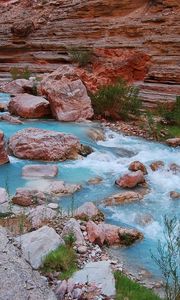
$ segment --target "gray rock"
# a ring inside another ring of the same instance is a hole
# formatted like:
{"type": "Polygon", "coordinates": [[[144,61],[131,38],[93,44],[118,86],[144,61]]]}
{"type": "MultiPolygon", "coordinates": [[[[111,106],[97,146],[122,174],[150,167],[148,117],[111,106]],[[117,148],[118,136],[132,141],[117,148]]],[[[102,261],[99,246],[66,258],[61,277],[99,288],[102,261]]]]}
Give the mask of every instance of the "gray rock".
{"type": "Polygon", "coordinates": [[[56,211],[50,208],[45,205],[41,205],[31,209],[29,213],[28,218],[31,222],[33,227],[36,228],[40,227],[44,221],[46,221],[54,219],[56,217],[57,213],[56,211]]]}
{"type": "Polygon", "coordinates": [[[74,234],[76,240],[76,244],[79,245],[85,245],[85,241],[83,235],[81,231],[80,225],[77,220],[76,220],[72,218],[65,224],[65,225],[62,232],[61,236],[64,237],[69,235],[70,234],[74,234]]]}
{"type": "Polygon", "coordinates": [[[54,250],[60,245],[64,244],[64,242],[60,236],[56,233],[54,229],[47,226],[44,226],[39,229],[35,231],[22,235],[19,237],[15,239],[20,243],[23,254],[25,258],[31,265],[34,269],[38,269],[42,264],[43,260],[48,253],[54,250]]]}
{"type": "Polygon", "coordinates": [[[83,270],[78,271],[73,275],[72,279],[77,283],[83,284],[87,282],[90,283],[95,283],[95,285],[101,289],[103,293],[104,294],[108,296],[112,296],[116,294],[115,285],[115,280],[111,269],[111,265],[110,261],[100,261],[98,262],[91,262],[87,264],[86,265],[83,270]]]}
{"type": "Polygon", "coordinates": [[[0,205],[6,202],[8,202],[8,195],[5,189],[4,188],[0,188],[0,205]]]}
{"type": "Polygon", "coordinates": [[[0,300],[55,300],[56,298],[54,294],[48,287],[47,282],[44,277],[40,276],[40,275],[37,271],[33,271],[30,265],[20,255],[19,251],[11,242],[9,238],[6,230],[2,227],[0,227],[0,289],[0,300]]]}
{"type": "Polygon", "coordinates": [[[64,300],[64,297],[66,293],[67,289],[67,284],[66,280],[63,280],[60,284],[56,290],[57,299],[60,300],[64,300]]]}

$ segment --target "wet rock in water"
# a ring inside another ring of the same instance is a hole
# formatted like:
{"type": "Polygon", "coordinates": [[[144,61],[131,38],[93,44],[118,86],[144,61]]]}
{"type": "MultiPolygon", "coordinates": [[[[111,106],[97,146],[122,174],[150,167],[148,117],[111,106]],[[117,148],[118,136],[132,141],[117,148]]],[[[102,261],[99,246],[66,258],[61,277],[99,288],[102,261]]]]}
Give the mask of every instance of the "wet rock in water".
{"type": "Polygon", "coordinates": [[[0,260],[1,264],[0,271],[0,298],[4,300],[7,299],[15,299],[19,300],[32,299],[40,300],[42,299],[53,300],[57,299],[55,295],[48,286],[47,280],[43,277],[36,271],[33,271],[30,265],[20,254],[20,252],[17,248],[12,242],[11,238],[7,232],[4,227],[0,227],[0,260]]]}
{"type": "Polygon", "coordinates": [[[8,122],[11,124],[23,124],[23,122],[17,117],[10,116],[12,115],[9,113],[5,113],[1,115],[0,116],[0,120],[8,122]]]}
{"type": "Polygon", "coordinates": [[[175,174],[180,173],[180,165],[176,164],[177,163],[172,163],[171,165],[170,163],[169,170],[173,172],[173,174],[175,174]]]}
{"type": "Polygon", "coordinates": [[[103,204],[105,204],[105,206],[118,205],[120,205],[124,203],[130,203],[132,202],[141,200],[143,197],[140,193],[132,191],[126,191],[128,192],[124,192],[113,195],[110,197],[109,197],[103,201],[103,204]]]}
{"type": "Polygon", "coordinates": [[[100,184],[103,180],[103,178],[99,177],[95,177],[88,180],[89,185],[90,184],[93,185],[100,184]]]}
{"type": "Polygon", "coordinates": [[[84,157],[86,157],[90,154],[94,152],[92,148],[91,147],[87,145],[82,145],[81,143],[81,147],[79,153],[81,155],[84,157]]]}
{"type": "Polygon", "coordinates": [[[34,269],[38,269],[42,264],[43,263],[43,259],[47,256],[48,253],[54,250],[59,246],[64,244],[64,242],[62,238],[56,233],[54,229],[47,226],[43,226],[37,230],[29,233],[24,234],[16,238],[16,241],[19,242],[22,250],[23,255],[25,258],[31,265],[34,269]]]}
{"type": "Polygon", "coordinates": [[[137,185],[145,182],[145,180],[143,172],[139,170],[140,171],[137,171],[132,173],[126,174],[118,179],[115,183],[119,186],[123,188],[133,188],[137,186],[137,185]]]}
{"type": "Polygon", "coordinates": [[[97,141],[105,141],[105,136],[104,131],[100,128],[92,128],[90,129],[89,129],[87,133],[88,137],[90,137],[92,140],[97,141]]]}
{"type": "Polygon", "coordinates": [[[139,161],[133,161],[129,166],[128,170],[129,169],[131,171],[138,171],[138,170],[142,171],[144,175],[148,174],[147,170],[144,164],[139,161]]]}
{"type": "Polygon", "coordinates": [[[138,213],[135,218],[135,222],[141,226],[146,226],[150,224],[154,221],[153,216],[149,214],[140,214],[138,213]]]}
{"type": "Polygon", "coordinates": [[[25,93],[26,94],[19,94],[15,97],[11,99],[8,105],[8,109],[11,114],[25,118],[41,118],[47,116],[51,114],[49,103],[47,100],[42,97],[30,95],[25,93]]]}
{"type": "Polygon", "coordinates": [[[100,261],[98,262],[93,262],[87,263],[83,269],[79,271],[78,271],[73,275],[72,280],[77,283],[84,284],[88,281],[88,283],[93,284],[94,284],[101,289],[102,293],[107,296],[114,296],[116,292],[115,285],[115,281],[113,273],[111,268],[111,264],[110,261],[100,261]]]}
{"type": "Polygon", "coordinates": [[[166,142],[169,146],[176,147],[180,146],[180,137],[178,138],[173,138],[166,140],[166,142]]]}
{"type": "Polygon", "coordinates": [[[36,160],[53,161],[63,161],[67,159],[74,159],[78,158],[81,147],[79,140],[75,137],[71,135],[61,133],[49,130],[45,130],[37,128],[28,128],[20,131],[13,135],[9,140],[9,149],[11,153],[15,156],[19,158],[36,160]]]}
{"type": "Polygon", "coordinates": [[[130,150],[129,150],[122,148],[110,147],[110,148],[117,156],[124,157],[130,157],[128,158],[135,156],[136,153],[130,150]]]}
{"type": "Polygon", "coordinates": [[[180,199],[180,192],[172,191],[170,193],[170,197],[173,199],[180,199]]]}
{"type": "Polygon", "coordinates": [[[4,203],[8,202],[8,194],[6,190],[6,189],[0,187],[0,205],[4,203]]]}
{"type": "Polygon", "coordinates": [[[63,238],[71,234],[73,234],[75,238],[75,243],[78,245],[85,245],[85,242],[84,237],[81,230],[79,222],[73,218],[71,218],[65,225],[62,232],[61,237],[63,238]]]}
{"type": "Polygon", "coordinates": [[[57,215],[57,211],[54,211],[56,210],[50,208],[45,205],[40,205],[40,206],[33,208],[32,208],[28,214],[28,219],[31,223],[33,228],[37,228],[43,225],[44,224],[48,223],[48,221],[53,220],[57,215]]]}
{"type": "Polygon", "coordinates": [[[9,162],[9,160],[6,149],[5,145],[4,134],[0,129],[0,165],[2,165],[9,162]]]}
{"type": "Polygon", "coordinates": [[[63,65],[65,66],[60,66],[57,70],[52,73],[44,78],[41,83],[41,91],[42,95],[45,95],[50,103],[51,109],[54,116],[57,120],[62,121],[66,121],[70,122],[76,121],[80,121],[84,119],[88,119],[92,118],[93,114],[93,110],[91,104],[91,100],[89,97],[85,86],[80,79],[75,76],[71,76],[75,69],[71,66],[63,65]]]}
{"type": "Polygon", "coordinates": [[[31,92],[33,91],[34,83],[35,83],[34,80],[28,79],[30,80],[24,79],[17,79],[7,83],[1,87],[1,91],[5,93],[7,93],[13,95],[21,94],[27,92],[31,92]]]}
{"type": "Polygon", "coordinates": [[[77,209],[75,210],[74,215],[77,219],[87,220],[91,219],[96,220],[103,220],[104,218],[104,216],[102,212],[91,202],[87,202],[85,203],[77,209]]]}
{"type": "Polygon", "coordinates": [[[4,112],[7,111],[7,103],[1,103],[0,101],[0,112],[4,112]]]}
{"type": "Polygon", "coordinates": [[[143,238],[143,234],[138,231],[134,229],[131,229],[123,228],[113,225],[104,223],[96,224],[92,221],[88,221],[86,228],[87,227],[88,238],[90,242],[95,243],[101,246],[104,244],[112,246],[113,245],[123,245],[128,246],[132,244],[136,241],[143,238]]]}
{"type": "Polygon", "coordinates": [[[163,161],[154,161],[154,162],[150,164],[150,169],[151,167],[152,171],[156,171],[163,168],[165,164],[164,163],[163,161]]]}
{"type": "Polygon", "coordinates": [[[34,189],[22,188],[18,188],[17,190],[16,188],[16,193],[12,198],[12,203],[15,204],[26,207],[29,206],[33,205],[37,205],[45,203],[47,200],[47,196],[42,192],[38,190],[34,189]]]}
{"type": "Polygon", "coordinates": [[[58,173],[58,166],[54,165],[44,165],[40,164],[42,165],[25,165],[22,169],[22,176],[25,177],[55,177],[58,173]]]}

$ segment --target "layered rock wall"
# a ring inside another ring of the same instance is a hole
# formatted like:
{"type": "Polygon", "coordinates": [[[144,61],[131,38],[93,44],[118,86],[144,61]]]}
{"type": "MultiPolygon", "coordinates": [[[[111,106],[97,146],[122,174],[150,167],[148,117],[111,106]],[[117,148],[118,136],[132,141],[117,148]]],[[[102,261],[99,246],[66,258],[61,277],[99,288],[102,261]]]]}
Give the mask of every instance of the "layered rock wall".
{"type": "MultiPolygon", "coordinates": [[[[180,62],[179,49],[180,45],[179,38],[180,29],[179,22],[180,4],[178,0],[139,0],[135,1],[125,0],[121,1],[117,0],[76,0],[72,2],[71,0],[61,1],[54,0],[48,1],[15,1],[1,1],[0,34],[0,76],[4,78],[9,76],[9,71],[12,66],[22,67],[28,65],[32,72],[40,73],[52,71],[58,67],[61,62],[65,63],[69,61],[68,52],[68,47],[78,47],[83,48],[90,47],[97,50],[106,48],[121,51],[127,53],[141,53],[149,56],[148,67],[148,71],[143,74],[143,78],[137,76],[138,84],[141,89],[141,96],[150,107],[155,102],[162,100],[174,101],[176,94],[180,94],[180,62]]],[[[131,73],[131,69],[126,62],[130,57],[124,56],[125,73],[131,73]]],[[[100,51],[97,57],[101,59],[100,51]]],[[[113,59],[113,51],[111,57],[113,59]]]]}

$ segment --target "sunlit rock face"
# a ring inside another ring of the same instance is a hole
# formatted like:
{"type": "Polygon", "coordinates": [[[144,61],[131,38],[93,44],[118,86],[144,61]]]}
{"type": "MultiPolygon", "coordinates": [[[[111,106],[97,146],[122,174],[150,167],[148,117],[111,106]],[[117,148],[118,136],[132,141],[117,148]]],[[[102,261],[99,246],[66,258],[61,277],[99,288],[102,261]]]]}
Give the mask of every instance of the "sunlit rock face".
{"type": "Polygon", "coordinates": [[[36,128],[28,128],[18,132],[9,139],[9,149],[11,153],[15,156],[19,158],[36,160],[53,161],[57,161],[69,159],[73,159],[77,158],[81,147],[79,140],[74,136],[61,133],[49,130],[44,130],[36,128]]]}
{"type": "Polygon", "coordinates": [[[153,107],[158,101],[165,101],[172,105],[175,99],[175,95],[180,94],[180,70],[178,66],[179,57],[178,40],[180,4],[178,0],[139,0],[135,1],[127,0],[92,0],[60,1],[54,0],[43,3],[39,1],[14,1],[2,1],[0,21],[1,30],[0,35],[0,59],[1,63],[0,74],[8,75],[9,70],[14,66],[21,67],[27,65],[32,72],[41,73],[54,71],[62,63],[66,63],[70,61],[68,54],[68,47],[93,48],[95,55],[90,69],[84,73],[83,84],[86,80],[88,88],[95,90],[101,84],[106,84],[120,76],[131,82],[135,82],[140,88],[140,95],[147,107],[153,107]]]}

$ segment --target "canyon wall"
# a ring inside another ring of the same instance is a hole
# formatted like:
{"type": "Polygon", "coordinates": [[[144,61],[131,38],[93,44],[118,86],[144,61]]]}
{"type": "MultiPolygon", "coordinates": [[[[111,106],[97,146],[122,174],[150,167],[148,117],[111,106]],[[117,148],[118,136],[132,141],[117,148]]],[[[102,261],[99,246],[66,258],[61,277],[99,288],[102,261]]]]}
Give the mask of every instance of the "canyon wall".
{"type": "Polygon", "coordinates": [[[4,79],[9,78],[9,71],[14,66],[21,67],[28,66],[31,71],[35,73],[49,72],[55,70],[60,64],[69,62],[68,47],[93,48],[95,52],[95,62],[93,68],[98,76],[104,73],[117,73],[140,87],[140,93],[147,106],[152,106],[159,101],[167,101],[171,102],[175,100],[176,95],[180,94],[180,17],[180,0],[138,0],[134,1],[128,0],[56,0],[28,1],[13,0],[9,1],[0,1],[0,78],[4,79]]]}

